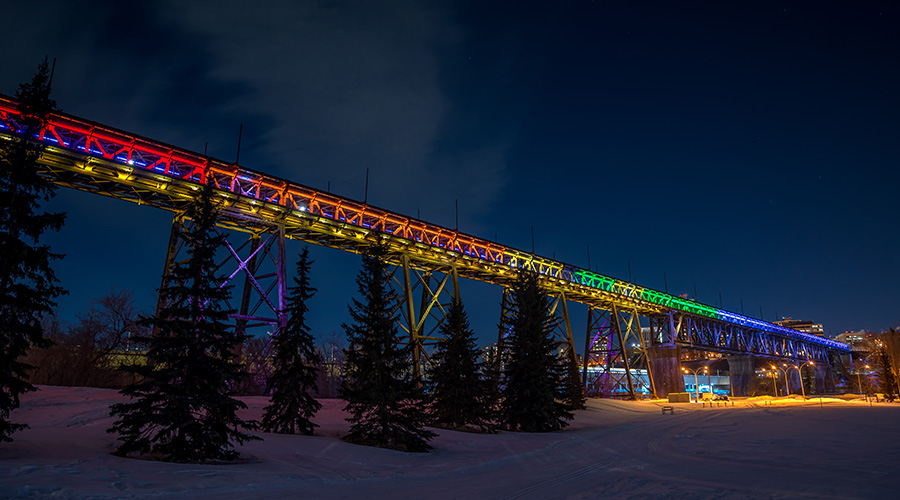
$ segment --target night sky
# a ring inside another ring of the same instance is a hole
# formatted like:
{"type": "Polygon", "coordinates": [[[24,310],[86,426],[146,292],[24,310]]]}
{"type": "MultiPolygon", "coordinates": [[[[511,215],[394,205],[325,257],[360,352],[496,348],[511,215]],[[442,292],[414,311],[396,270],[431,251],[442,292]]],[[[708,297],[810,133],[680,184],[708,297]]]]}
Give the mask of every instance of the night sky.
{"type": "MultiPolygon", "coordinates": [[[[900,207],[900,12],[893,2],[533,2],[293,2],[112,2],[4,1],[4,46],[0,92],[11,96],[46,54],[57,59],[53,92],[62,111],[189,149],[233,161],[242,124],[241,165],[360,200],[369,168],[368,203],[453,228],[459,199],[459,230],[530,251],[532,225],[536,252],[578,266],[591,268],[636,283],[700,301],[770,321],[785,316],[822,322],[828,335],[861,328],[877,331],[900,324],[900,207]]],[[[132,289],[141,308],[151,310],[161,274],[172,214],[72,190],[60,190],[50,209],[68,211],[66,228],[46,240],[67,257],[55,267],[70,295],[59,300],[60,318],[67,321],[112,289],[132,289]]],[[[311,324],[318,335],[341,330],[360,258],[311,245],[314,259],[311,324]]],[[[501,289],[469,281],[462,292],[473,326],[484,343],[496,340],[501,289]]],[[[583,341],[586,307],[571,307],[577,346],[583,341]]],[[[289,242],[288,252],[295,255],[303,243],[289,242]]]]}

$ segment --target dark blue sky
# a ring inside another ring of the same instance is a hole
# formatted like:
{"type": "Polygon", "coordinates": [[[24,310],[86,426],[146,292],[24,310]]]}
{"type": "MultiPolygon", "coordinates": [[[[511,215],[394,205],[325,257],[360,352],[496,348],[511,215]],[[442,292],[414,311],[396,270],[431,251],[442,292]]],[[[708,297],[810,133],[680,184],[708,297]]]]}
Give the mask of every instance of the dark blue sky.
{"type": "MultiPolygon", "coordinates": [[[[831,334],[860,329],[880,330],[900,323],[900,228],[897,195],[900,184],[900,26],[897,7],[888,2],[636,2],[267,2],[143,2],[139,4],[53,1],[4,3],[6,52],[0,77],[0,93],[13,94],[45,54],[57,58],[53,93],[63,111],[170,143],[233,161],[239,124],[243,123],[242,165],[361,200],[366,168],[370,168],[369,203],[453,227],[455,199],[460,199],[460,230],[530,250],[532,225],[537,253],[586,268],[588,244],[594,270],[627,280],[629,264],[636,283],[659,289],[689,296],[727,309],[773,320],[775,315],[820,321],[831,334]]],[[[151,308],[159,281],[171,217],[168,213],[77,192],[61,191],[52,206],[70,213],[65,229],[49,241],[68,257],[58,265],[59,277],[72,294],[60,300],[60,316],[67,321],[113,287],[133,290],[142,308],[151,308]]],[[[319,335],[341,328],[359,258],[315,247],[313,326],[319,335]]],[[[483,342],[495,340],[500,291],[488,285],[467,284],[462,295],[483,342]]],[[[585,309],[573,309],[577,345],[584,334],[585,309]]]]}

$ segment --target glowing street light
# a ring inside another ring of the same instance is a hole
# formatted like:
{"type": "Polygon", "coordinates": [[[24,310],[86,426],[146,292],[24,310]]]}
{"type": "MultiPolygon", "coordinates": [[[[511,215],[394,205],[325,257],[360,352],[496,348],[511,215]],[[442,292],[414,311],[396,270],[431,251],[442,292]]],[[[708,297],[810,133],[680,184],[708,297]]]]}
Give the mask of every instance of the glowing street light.
{"type": "Polygon", "coordinates": [[[801,394],[805,400],[805,390],[802,377],[802,368],[808,365],[813,366],[816,364],[812,361],[809,361],[801,364],[798,368],[796,365],[792,365],[793,368],[798,370],[798,376],[800,380],[801,394]]]}
{"type": "MultiPolygon", "coordinates": [[[[860,370],[858,367],[857,369],[858,387],[861,394],[863,393],[863,390],[861,385],[860,374],[860,370]]],[[[870,368],[869,365],[865,365],[864,368],[868,369],[870,368]]]]}
{"type": "Polygon", "coordinates": [[[765,373],[767,377],[771,374],[773,379],[773,391],[774,397],[778,397],[777,386],[776,378],[777,374],[774,369],[773,365],[773,369],[770,373],[767,369],[764,368],[761,370],[765,373]]]}
{"type": "MultiPolygon", "coordinates": [[[[699,400],[698,374],[696,370],[689,368],[683,368],[684,374],[693,373],[695,377],[695,399],[699,400]]],[[[704,373],[709,375],[708,371],[708,367],[704,367],[704,373]]]]}
{"type": "MultiPolygon", "coordinates": [[[[784,373],[785,385],[785,396],[790,395],[789,382],[788,384],[787,374],[786,370],[779,367],[773,365],[772,368],[774,370],[779,370],[783,372],[784,373]]],[[[777,379],[777,372],[775,372],[776,376],[777,379]]],[[[782,364],[786,367],[788,366],[784,364],[782,364]]]]}

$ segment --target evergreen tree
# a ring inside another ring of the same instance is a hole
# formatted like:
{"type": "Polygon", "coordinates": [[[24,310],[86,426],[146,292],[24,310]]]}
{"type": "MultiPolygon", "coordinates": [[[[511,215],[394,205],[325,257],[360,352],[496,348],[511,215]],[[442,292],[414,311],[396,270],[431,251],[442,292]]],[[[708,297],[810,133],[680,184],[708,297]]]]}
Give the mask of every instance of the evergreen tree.
{"type": "Polygon", "coordinates": [[[510,351],[504,375],[501,410],[501,422],[507,429],[529,432],[548,432],[564,428],[573,417],[563,400],[565,396],[560,390],[562,386],[562,367],[554,352],[552,337],[553,325],[550,319],[551,300],[539,287],[536,273],[521,270],[511,289],[512,299],[508,318],[512,327],[509,337],[510,351]]]}
{"type": "Polygon", "coordinates": [[[895,383],[893,387],[890,391],[886,391],[897,395],[900,388],[900,370],[898,370],[900,363],[900,330],[893,328],[889,328],[888,331],[884,332],[878,337],[884,348],[887,360],[892,368],[891,375],[895,383]]]}
{"type": "Polygon", "coordinates": [[[884,343],[880,341],[875,348],[875,353],[878,365],[879,385],[879,389],[884,393],[892,400],[897,392],[897,383],[894,374],[894,370],[893,361],[884,343]]]}
{"type": "Polygon", "coordinates": [[[323,406],[311,396],[310,391],[315,390],[321,359],[314,345],[314,339],[306,322],[306,316],[309,310],[306,304],[316,291],[310,284],[309,275],[311,263],[307,246],[300,253],[297,265],[297,275],[294,279],[295,286],[291,287],[287,311],[289,315],[287,326],[285,330],[277,332],[273,339],[274,355],[274,371],[268,382],[268,391],[271,395],[270,404],[266,407],[262,427],[265,431],[289,434],[299,433],[311,436],[316,426],[310,419],[323,406]]]}
{"type": "Polygon", "coordinates": [[[455,298],[448,311],[445,323],[440,327],[444,338],[438,344],[432,359],[436,365],[431,373],[432,403],[432,418],[436,425],[454,429],[466,429],[473,426],[487,432],[493,432],[495,428],[493,406],[496,398],[491,397],[495,391],[495,386],[489,378],[483,364],[478,361],[479,351],[462,302],[455,298]]]}
{"type": "Polygon", "coordinates": [[[51,181],[39,174],[39,162],[43,147],[31,141],[46,124],[48,114],[58,109],[50,96],[50,71],[46,58],[39,66],[31,81],[21,85],[16,93],[22,118],[11,124],[9,131],[13,136],[11,140],[0,140],[0,442],[11,441],[11,434],[28,426],[10,421],[10,412],[19,407],[21,394],[36,390],[26,379],[30,366],[19,360],[31,346],[46,347],[52,344],[45,337],[41,323],[43,317],[51,313],[57,297],[66,293],[59,285],[50,263],[62,257],[40,242],[42,234],[49,230],[58,231],[64,223],[65,214],[40,212],[40,205],[54,196],[56,187],[51,181]]]}
{"type": "Polygon", "coordinates": [[[569,410],[583,410],[585,401],[584,394],[581,383],[581,375],[578,371],[578,366],[567,355],[559,369],[562,371],[562,398],[569,410]]]}
{"type": "Polygon", "coordinates": [[[428,419],[423,393],[412,376],[411,349],[399,337],[393,314],[394,301],[389,294],[389,277],[385,260],[386,249],[379,245],[371,248],[362,257],[362,266],[357,278],[360,300],[354,299],[348,308],[353,321],[350,325],[344,324],[349,344],[345,354],[345,378],[341,388],[341,395],[347,402],[345,409],[351,416],[348,420],[352,425],[344,440],[353,443],[413,452],[423,452],[432,448],[427,442],[435,434],[423,428],[428,419]]]}
{"type": "Polygon", "coordinates": [[[584,396],[583,386],[577,363],[572,355],[566,353],[565,359],[560,362],[564,365],[560,368],[564,371],[562,391],[563,399],[569,410],[575,410],[584,409],[586,400],[584,396]]]}
{"type": "Polygon", "coordinates": [[[258,438],[241,431],[254,427],[256,423],[238,418],[236,411],[247,406],[230,396],[230,387],[245,375],[234,351],[246,337],[227,324],[229,311],[222,308],[230,296],[230,288],[222,286],[224,278],[216,275],[215,253],[224,238],[213,233],[216,215],[211,184],[206,184],[186,214],[194,225],[182,234],[189,257],[173,267],[165,290],[160,290],[167,301],[154,318],[144,318],[143,324],[154,329],[152,335],[138,339],[147,346],[147,364],[127,367],[128,371],[140,376],[140,381],[121,390],[131,401],[112,405],[111,415],[119,417],[108,432],[117,433],[122,443],[114,453],[123,456],[150,453],[159,454],[167,461],[199,463],[214,460],[231,460],[238,456],[232,444],[258,438]]]}

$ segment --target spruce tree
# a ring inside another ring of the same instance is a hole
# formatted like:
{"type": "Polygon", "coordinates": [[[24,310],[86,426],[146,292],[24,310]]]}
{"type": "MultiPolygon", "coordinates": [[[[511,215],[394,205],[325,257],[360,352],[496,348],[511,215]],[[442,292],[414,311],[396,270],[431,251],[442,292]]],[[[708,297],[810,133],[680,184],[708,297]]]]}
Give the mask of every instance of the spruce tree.
{"type": "Polygon", "coordinates": [[[306,322],[308,310],[307,302],[317,290],[310,285],[309,275],[311,264],[308,247],[304,247],[299,256],[294,286],[290,288],[287,312],[289,317],[286,329],[277,332],[273,339],[274,354],[273,358],[274,370],[268,381],[268,391],[271,396],[270,403],[265,409],[262,427],[264,431],[290,434],[299,433],[311,436],[316,426],[310,420],[322,406],[309,392],[315,390],[321,359],[314,345],[314,339],[306,322]]]}
{"type": "Polygon", "coordinates": [[[54,197],[56,187],[51,181],[39,174],[39,161],[44,147],[32,140],[46,124],[48,114],[58,109],[50,96],[50,71],[46,58],[39,66],[31,81],[22,84],[16,92],[21,118],[10,124],[11,140],[0,140],[0,442],[12,441],[11,434],[28,426],[10,421],[10,412],[19,407],[21,394],[36,390],[26,379],[30,366],[19,360],[32,346],[46,347],[52,344],[45,337],[41,323],[43,317],[51,313],[57,297],[66,293],[59,285],[50,263],[63,256],[52,252],[49,246],[40,243],[41,236],[48,230],[58,231],[64,223],[65,214],[40,212],[41,203],[54,197]]]}
{"type": "Polygon", "coordinates": [[[193,226],[183,233],[188,256],[172,268],[165,290],[160,290],[167,301],[155,317],[142,320],[145,325],[154,329],[152,335],[138,339],[147,347],[147,365],[131,365],[127,370],[139,376],[139,381],[120,391],[131,401],[112,405],[111,415],[119,418],[108,432],[117,433],[122,443],[114,453],[123,456],[134,454],[159,454],[166,461],[199,463],[214,460],[231,460],[238,456],[232,444],[258,438],[241,431],[255,427],[255,423],[238,418],[237,410],[247,408],[244,403],[230,396],[230,387],[245,375],[234,351],[246,337],[227,324],[229,311],[223,307],[230,296],[230,288],[223,286],[224,278],[216,275],[215,252],[224,237],[215,235],[216,208],[212,186],[207,183],[186,213],[193,226]]]}
{"type": "Polygon", "coordinates": [[[577,410],[584,409],[586,400],[584,396],[583,386],[579,369],[575,360],[570,354],[566,353],[565,360],[560,360],[561,364],[560,369],[564,372],[562,389],[563,399],[569,410],[577,410]]]}
{"type": "Polygon", "coordinates": [[[479,362],[479,351],[462,302],[456,297],[449,308],[445,322],[440,326],[443,337],[431,358],[435,365],[431,373],[430,382],[433,400],[431,405],[432,417],[435,425],[452,429],[468,429],[474,427],[486,432],[494,432],[495,428],[493,405],[496,398],[491,397],[496,390],[484,368],[483,363],[479,362]]]}
{"type": "Polygon", "coordinates": [[[875,349],[875,353],[878,365],[879,384],[879,388],[881,392],[885,393],[890,400],[894,400],[894,395],[897,394],[897,383],[894,374],[894,370],[893,361],[887,348],[883,342],[879,342],[875,349]]]}
{"type": "Polygon", "coordinates": [[[341,388],[341,395],[348,402],[344,409],[352,416],[346,420],[352,424],[349,433],[342,439],[352,443],[412,452],[426,452],[432,447],[427,443],[435,434],[423,428],[428,419],[423,392],[412,377],[411,349],[399,338],[393,311],[394,301],[389,293],[389,275],[386,263],[386,248],[377,244],[362,255],[362,266],[357,278],[360,300],[353,299],[348,309],[353,323],[343,325],[348,337],[348,347],[345,352],[344,381],[341,388]]]}
{"type": "Polygon", "coordinates": [[[535,273],[521,270],[511,289],[512,299],[508,318],[512,327],[509,337],[510,351],[504,374],[501,410],[501,422],[507,429],[528,432],[547,432],[563,429],[573,417],[564,401],[566,395],[562,393],[562,367],[554,351],[552,336],[553,326],[550,315],[551,302],[548,296],[541,290],[535,273]]]}

